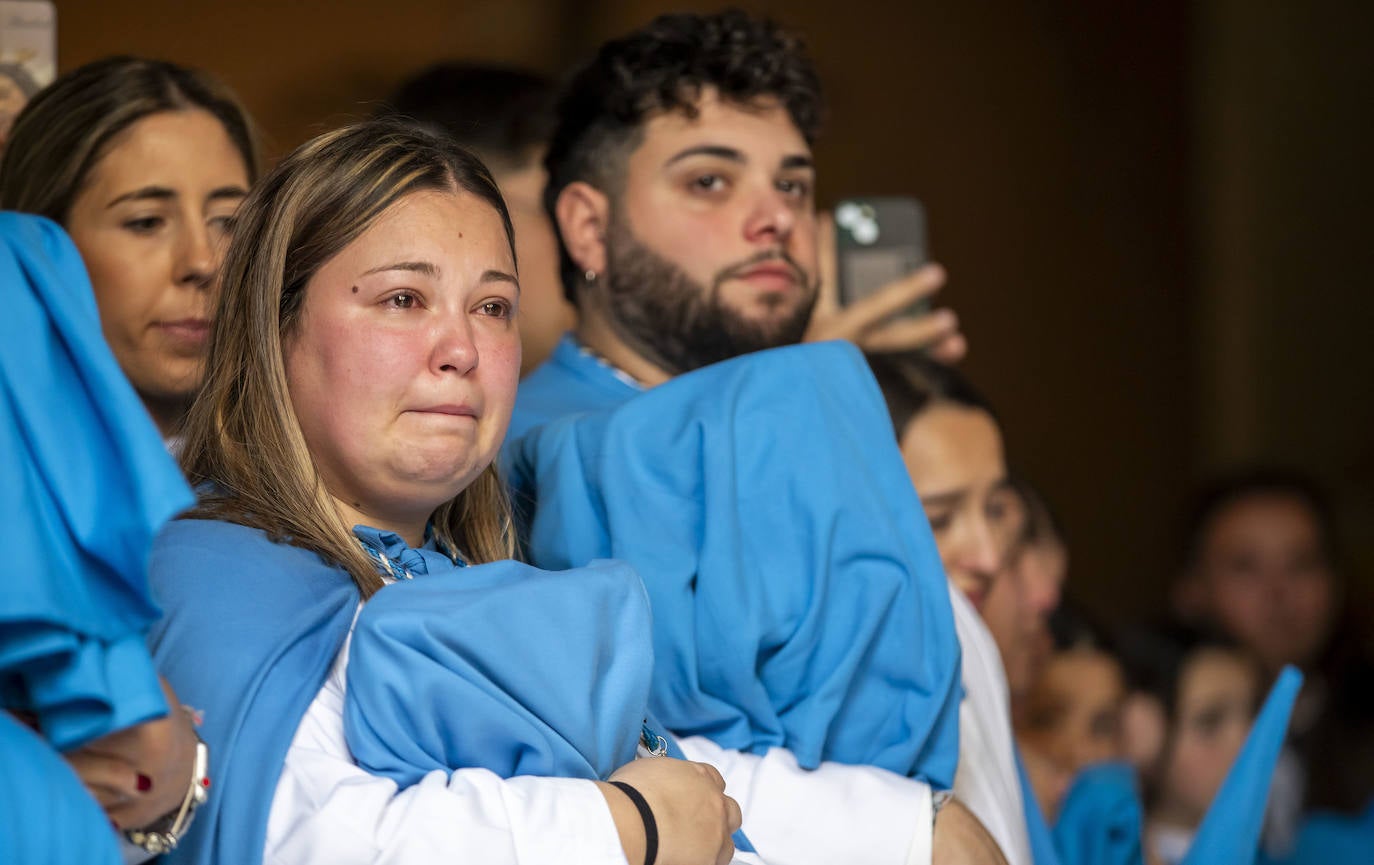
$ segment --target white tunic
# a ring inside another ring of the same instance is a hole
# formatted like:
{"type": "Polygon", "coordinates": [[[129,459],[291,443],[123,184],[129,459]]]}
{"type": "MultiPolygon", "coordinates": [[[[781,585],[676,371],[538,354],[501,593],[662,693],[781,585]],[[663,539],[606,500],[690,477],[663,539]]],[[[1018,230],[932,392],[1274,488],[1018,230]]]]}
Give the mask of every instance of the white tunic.
{"type": "Polygon", "coordinates": [[[955,794],[980,820],[1000,847],[1009,865],[1033,865],[1025,817],[1024,804],[1015,759],[1010,713],[1009,691],[998,648],[991,634],[971,603],[951,585],[950,592],[956,630],[962,653],[962,679],[966,694],[960,705],[960,736],[959,759],[954,782],[955,794]]]}

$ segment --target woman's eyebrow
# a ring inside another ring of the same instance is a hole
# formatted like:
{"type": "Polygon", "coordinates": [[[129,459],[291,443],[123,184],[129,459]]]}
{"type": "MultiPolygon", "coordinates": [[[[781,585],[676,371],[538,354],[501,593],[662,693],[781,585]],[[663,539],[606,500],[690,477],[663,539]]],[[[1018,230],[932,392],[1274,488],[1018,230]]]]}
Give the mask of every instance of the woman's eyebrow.
{"type": "Polygon", "coordinates": [[[122,194],[113,199],[106,205],[107,209],[128,201],[147,200],[166,200],[175,198],[177,194],[172,188],[154,185],[149,185],[122,194]]]}
{"type": "Polygon", "coordinates": [[[438,266],[430,262],[424,261],[401,261],[384,264],[370,269],[364,272],[364,276],[387,271],[405,271],[419,273],[428,277],[438,279],[440,272],[438,266]]]}
{"type": "Polygon", "coordinates": [[[920,500],[924,505],[935,506],[947,506],[954,505],[961,501],[966,495],[966,490],[954,490],[952,491],[942,492],[919,496],[920,500]]]}

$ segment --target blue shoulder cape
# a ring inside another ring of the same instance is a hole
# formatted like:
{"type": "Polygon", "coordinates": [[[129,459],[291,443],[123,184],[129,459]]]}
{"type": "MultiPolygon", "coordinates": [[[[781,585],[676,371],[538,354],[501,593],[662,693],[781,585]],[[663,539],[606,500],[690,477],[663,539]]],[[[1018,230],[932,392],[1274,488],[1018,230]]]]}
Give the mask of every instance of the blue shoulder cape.
{"type": "Polygon", "coordinates": [[[849,344],[826,343],[759,352],[695,371],[633,397],[617,408],[560,418],[508,446],[506,458],[518,507],[529,515],[528,550],[536,566],[558,569],[605,557],[629,561],[647,584],[654,615],[655,670],[650,708],[678,735],[704,735],[726,747],[761,754],[774,745],[789,748],[805,768],[825,760],[878,766],[948,788],[957,758],[959,655],[945,577],[927,523],[899,454],[882,398],[862,356],[849,344]]]}
{"type": "Polygon", "coordinates": [[[211,795],[168,862],[244,864],[261,862],[271,801],[289,744],[308,706],[322,686],[351,622],[360,596],[348,575],[306,550],[269,541],[261,531],[218,521],[180,520],[169,525],[157,539],[151,560],[150,581],[165,614],[149,636],[155,659],[183,703],[204,713],[200,736],[209,744],[211,795]]]}
{"type": "Polygon", "coordinates": [[[28,553],[9,557],[0,599],[0,700],[5,708],[33,714],[43,737],[31,736],[0,711],[0,763],[5,766],[0,808],[0,861],[96,861],[118,855],[108,821],[52,749],[66,750],[105,734],[166,713],[167,708],[142,636],[158,612],[150,599],[145,575],[151,539],[161,524],[193,500],[146,411],[104,342],[92,290],[77,250],[57,225],[37,217],[0,213],[0,283],[6,303],[0,327],[0,524],[28,553]],[[46,850],[37,860],[22,851],[46,850]]]}

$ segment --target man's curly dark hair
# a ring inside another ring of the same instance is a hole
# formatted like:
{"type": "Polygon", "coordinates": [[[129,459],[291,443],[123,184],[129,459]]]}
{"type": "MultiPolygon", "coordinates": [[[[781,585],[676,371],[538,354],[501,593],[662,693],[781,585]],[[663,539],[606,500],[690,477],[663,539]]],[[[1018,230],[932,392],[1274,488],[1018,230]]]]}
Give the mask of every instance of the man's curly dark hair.
{"type": "MultiPolygon", "coordinates": [[[[549,179],[544,194],[545,207],[556,226],[555,205],[563,189],[573,182],[584,181],[614,197],[619,195],[626,159],[642,139],[644,123],[654,115],[677,110],[693,118],[702,90],[713,87],[725,101],[746,105],[762,98],[778,100],[808,144],[814,143],[820,128],[821,102],[819,76],[800,39],[769,20],[755,18],[737,8],[710,15],[683,13],[662,15],[636,31],[603,45],[595,57],[569,80],[556,105],[556,125],[545,159],[549,179]]],[[[561,272],[565,295],[574,303],[582,276],[560,239],[561,272]]]]}

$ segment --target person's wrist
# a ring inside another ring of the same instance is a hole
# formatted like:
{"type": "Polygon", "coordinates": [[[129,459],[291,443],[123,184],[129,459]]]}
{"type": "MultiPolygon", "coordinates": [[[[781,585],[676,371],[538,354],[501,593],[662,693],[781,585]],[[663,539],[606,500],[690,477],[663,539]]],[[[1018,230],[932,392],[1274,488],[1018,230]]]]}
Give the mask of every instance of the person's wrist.
{"type": "Polygon", "coordinates": [[[610,781],[609,784],[617,788],[628,798],[638,813],[644,829],[644,865],[654,865],[657,856],[658,846],[658,835],[656,819],[647,801],[639,791],[631,785],[622,781],[610,781]]]}
{"type": "Polygon", "coordinates": [[[124,836],[131,843],[154,855],[160,855],[174,850],[189,827],[196,810],[207,800],[211,782],[209,776],[208,746],[196,735],[195,751],[190,781],[180,805],[147,826],[125,831],[124,836]]]}

